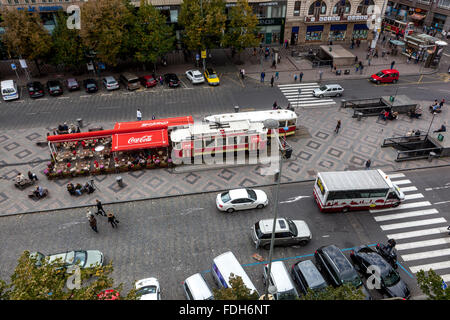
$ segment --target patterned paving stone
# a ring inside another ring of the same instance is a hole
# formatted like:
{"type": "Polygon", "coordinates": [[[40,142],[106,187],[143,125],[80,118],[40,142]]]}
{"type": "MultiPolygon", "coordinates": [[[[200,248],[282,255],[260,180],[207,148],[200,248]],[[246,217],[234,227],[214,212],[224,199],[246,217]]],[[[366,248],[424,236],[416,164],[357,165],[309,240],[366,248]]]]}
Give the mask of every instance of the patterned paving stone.
{"type": "Polygon", "coordinates": [[[305,151],[300,151],[297,155],[297,157],[304,161],[309,161],[312,156],[312,154],[305,151]]]}
{"type": "Polygon", "coordinates": [[[292,161],[289,161],[288,165],[287,165],[289,170],[295,173],[301,172],[299,171],[302,169],[300,165],[296,162],[292,161]]]}
{"type": "Polygon", "coordinates": [[[324,160],[322,160],[317,164],[321,167],[329,169],[333,167],[334,166],[334,162],[331,162],[333,161],[322,159],[324,160]]]}
{"type": "Polygon", "coordinates": [[[241,187],[249,187],[253,186],[257,184],[256,182],[247,178],[246,178],[240,182],[239,185],[241,187]]]}
{"type": "Polygon", "coordinates": [[[2,203],[8,200],[9,199],[5,194],[1,192],[0,195],[0,203],[2,203]]]}
{"type": "Polygon", "coordinates": [[[226,168],[222,170],[221,170],[217,177],[219,177],[223,179],[228,182],[236,175],[236,173],[226,168]]]}
{"type": "Polygon", "coordinates": [[[157,176],[154,176],[147,180],[146,185],[150,186],[151,188],[156,190],[156,189],[160,188],[161,184],[162,186],[164,182],[164,180],[163,180],[157,176]]]}
{"type": "Polygon", "coordinates": [[[194,173],[190,173],[188,174],[182,179],[192,185],[194,185],[200,178],[200,176],[194,173]]]}
{"type": "Polygon", "coordinates": [[[350,162],[352,164],[357,165],[355,166],[360,166],[364,165],[364,164],[366,160],[362,158],[355,155],[351,157],[350,162]]]}
{"type": "Polygon", "coordinates": [[[318,132],[314,135],[314,136],[318,138],[323,140],[327,140],[328,139],[330,135],[327,133],[320,131],[318,132]]]}
{"type": "Polygon", "coordinates": [[[321,144],[316,142],[312,140],[310,141],[305,145],[308,146],[308,147],[313,149],[315,150],[319,149],[321,146],[321,144]]]}
{"type": "Polygon", "coordinates": [[[24,137],[30,141],[33,141],[41,137],[41,135],[37,133],[34,132],[34,133],[27,135],[24,137]]]}
{"type": "Polygon", "coordinates": [[[145,175],[145,171],[143,170],[135,170],[137,171],[128,172],[128,175],[136,179],[138,179],[144,175],[145,175]]]}
{"type": "Polygon", "coordinates": [[[8,144],[5,146],[3,148],[8,151],[11,151],[19,147],[21,145],[17,144],[19,143],[13,142],[9,144],[8,144]]]}
{"type": "Polygon", "coordinates": [[[339,158],[342,156],[343,153],[344,152],[335,148],[332,147],[328,149],[327,154],[328,154],[334,157],[339,158]]]}
{"type": "Polygon", "coordinates": [[[24,149],[26,150],[23,150],[14,154],[17,158],[21,159],[21,160],[27,157],[32,154],[32,152],[28,150],[24,149]]]}
{"type": "Polygon", "coordinates": [[[0,138],[0,144],[1,144],[6,141],[9,140],[9,139],[10,138],[5,135],[1,135],[0,138]]]}

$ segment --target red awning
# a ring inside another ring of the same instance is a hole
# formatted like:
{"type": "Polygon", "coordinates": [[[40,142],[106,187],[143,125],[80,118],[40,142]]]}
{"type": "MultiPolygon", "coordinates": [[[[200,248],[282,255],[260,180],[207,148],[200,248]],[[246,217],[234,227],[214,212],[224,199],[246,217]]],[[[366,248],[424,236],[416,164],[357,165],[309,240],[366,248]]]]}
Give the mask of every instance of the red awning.
{"type": "Polygon", "coordinates": [[[119,129],[147,129],[152,130],[155,126],[162,127],[170,127],[186,125],[193,124],[194,122],[192,116],[186,116],[182,117],[178,117],[162,119],[150,120],[141,121],[127,122],[119,122],[115,124],[114,129],[118,130],[119,129]]]}
{"type": "Polygon", "coordinates": [[[112,152],[142,149],[154,148],[161,147],[167,147],[169,143],[167,129],[159,129],[161,130],[156,130],[140,132],[119,134],[114,134],[112,137],[112,152]]]}

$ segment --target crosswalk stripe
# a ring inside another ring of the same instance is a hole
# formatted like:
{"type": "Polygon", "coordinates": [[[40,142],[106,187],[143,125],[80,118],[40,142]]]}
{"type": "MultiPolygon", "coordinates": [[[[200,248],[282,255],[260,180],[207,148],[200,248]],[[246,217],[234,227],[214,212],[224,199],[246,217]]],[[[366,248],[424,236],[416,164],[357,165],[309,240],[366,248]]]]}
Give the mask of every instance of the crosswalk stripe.
{"type": "Polygon", "coordinates": [[[306,100],[308,100],[320,102],[334,102],[334,100],[330,99],[326,99],[322,100],[315,98],[309,97],[311,98],[299,98],[301,99],[296,98],[292,98],[288,99],[288,101],[293,102],[298,101],[300,101],[311,102],[306,100]]]}
{"type": "Polygon", "coordinates": [[[426,206],[431,206],[431,203],[428,201],[421,201],[423,202],[404,203],[396,207],[392,207],[383,209],[380,209],[370,210],[371,213],[384,212],[388,211],[404,209],[408,209],[426,206]]]}
{"type": "Polygon", "coordinates": [[[411,183],[411,181],[407,179],[403,180],[395,181],[392,182],[397,185],[407,184],[411,183]]]}
{"type": "Polygon", "coordinates": [[[299,94],[295,92],[283,93],[285,97],[298,97],[309,96],[313,96],[313,92],[312,90],[308,92],[302,92],[302,94],[299,94]]]}
{"type": "Polygon", "coordinates": [[[410,269],[413,273],[416,273],[421,270],[428,271],[431,269],[436,270],[450,268],[450,261],[445,261],[443,262],[433,263],[422,265],[415,266],[411,266],[410,269]]]}
{"type": "Polygon", "coordinates": [[[312,86],[307,86],[300,88],[280,88],[280,91],[283,92],[298,92],[298,89],[301,89],[301,93],[302,92],[309,90],[311,91],[316,88],[319,88],[319,86],[315,85],[310,85],[312,86]]]}
{"type": "Polygon", "coordinates": [[[424,194],[419,193],[417,194],[415,194],[405,195],[405,200],[409,200],[421,198],[425,197],[422,195],[424,194]]]}
{"type": "Polygon", "coordinates": [[[441,227],[437,228],[425,229],[420,230],[401,233],[391,234],[386,236],[390,239],[402,239],[418,237],[430,235],[439,234],[443,233],[447,234],[447,227],[441,227]]]}
{"type": "Polygon", "coordinates": [[[415,221],[399,223],[392,224],[386,225],[382,225],[380,226],[382,230],[387,231],[385,230],[390,230],[397,229],[414,227],[428,225],[435,224],[444,223],[448,222],[443,218],[442,217],[440,218],[428,219],[415,221]]]}
{"type": "Polygon", "coordinates": [[[450,274],[446,274],[444,275],[440,275],[440,276],[443,280],[445,282],[449,282],[450,280],[450,274]]]}
{"type": "Polygon", "coordinates": [[[301,87],[305,86],[316,85],[318,86],[318,83],[302,83],[298,84],[290,84],[278,85],[279,88],[296,87],[301,87]]]}
{"type": "Polygon", "coordinates": [[[398,178],[405,177],[405,174],[401,173],[396,173],[398,174],[388,174],[388,176],[391,180],[394,179],[398,178]]]}
{"type": "Polygon", "coordinates": [[[417,191],[417,188],[414,186],[409,186],[411,187],[407,187],[399,188],[401,191],[405,193],[405,192],[416,191],[417,191]]]}
{"type": "Polygon", "coordinates": [[[406,243],[399,244],[397,243],[395,247],[397,251],[412,249],[424,247],[435,246],[437,245],[450,244],[450,237],[444,237],[446,238],[441,238],[429,240],[428,240],[406,243]]]}
{"type": "Polygon", "coordinates": [[[435,209],[426,209],[428,210],[423,210],[413,211],[395,214],[386,215],[378,216],[374,217],[375,221],[379,222],[383,221],[399,219],[405,218],[414,217],[432,214],[436,214],[440,212],[439,211],[435,209]]]}
{"type": "Polygon", "coordinates": [[[401,256],[404,261],[408,261],[424,259],[450,255],[450,249],[446,248],[448,249],[435,250],[417,253],[407,254],[401,256]]]}
{"type": "Polygon", "coordinates": [[[293,105],[298,106],[304,106],[302,107],[315,106],[328,105],[337,104],[334,102],[327,102],[323,103],[325,102],[309,103],[304,103],[298,102],[293,105]]]}

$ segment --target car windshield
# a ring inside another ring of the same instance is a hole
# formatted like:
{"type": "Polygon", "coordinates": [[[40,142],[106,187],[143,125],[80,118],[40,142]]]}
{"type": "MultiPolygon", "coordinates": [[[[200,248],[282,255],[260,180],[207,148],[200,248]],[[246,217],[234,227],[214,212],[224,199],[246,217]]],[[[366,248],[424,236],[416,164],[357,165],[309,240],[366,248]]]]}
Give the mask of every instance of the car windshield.
{"type": "Polygon", "coordinates": [[[362,282],[358,275],[353,270],[348,272],[342,276],[343,280],[344,283],[348,283],[352,284],[355,288],[357,288],[362,285],[362,282]]]}
{"type": "Polygon", "coordinates": [[[93,83],[88,83],[87,86],[87,88],[94,88],[97,86],[93,83]]]}
{"type": "Polygon", "coordinates": [[[136,292],[137,295],[139,296],[143,295],[156,293],[156,286],[144,286],[146,287],[139,288],[136,292]]]}
{"type": "Polygon", "coordinates": [[[4,89],[1,91],[5,94],[11,93],[14,92],[14,89],[10,88],[6,89],[4,89]]]}
{"type": "Polygon", "coordinates": [[[257,197],[255,191],[250,189],[246,189],[248,194],[248,197],[254,201],[258,200],[257,199],[257,197]]]}
{"type": "Polygon", "coordinates": [[[67,253],[66,260],[65,262],[68,264],[79,264],[80,266],[84,266],[86,262],[87,255],[85,251],[72,251],[67,253]]]}
{"type": "Polygon", "coordinates": [[[377,73],[376,76],[381,77],[385,76],[383,75],[385,74],[381,71],[377,73]]]}
{"type": "Polygon", "coordinates": [[[382,275],[382,279],[384,283],[387,287],[393,286],[394,285],[400,281],[400,277],[399,277],[398,273],[391,269],[391,271],[386,275],[382,275]]]}
{"type": "Polygon", "coordinates": [[[209,78],[214,79],[212,78],[217,78],[217,75],[212,73],[210,73],[209,76],[209,78]]]}
{"type": "Polygon", "coordinates": [[[290,289],[292,290],[280,293],[277,294],[278,298],[278,300],[294,300],[299,297],[298,296],[295,291],[294,289],[290,289]]]}
{"type": "Polygon", "coordinates": [[[202,78],[202,75],[200,74],[194,74],[194,77],[197,78],[202,78]]]}
{"type": "Polygon", "coordinates": [[[287,220],[289,227],[289,228],[294,235],[298,235],[298,231],[296,226],[293,222],[292,220],[287,220]]]}
{"type": "Polygon", "coordinates": [[[50,85],[50,90],[59,90],[59,86],[57,85],[52,85],[51,87],[50,85]]]}
{"type": "Polygon", "coordinates": [[[324,91],[328,89],[326,86],[321,86],[319,89],[322,91],[324,91]]]}
{"type": "Polygon", "coordinates": [[[230,201],[231,199],[230,194],[229,196],[229,192],[225,192],[221,194],[221,198],[224,203],[226,203],[230,201]]]}
{"type": "Polygon", "coordinates": [[[140,80],[136,79],[133,79],[128,82],[130,83],[136,83],[140,80]]]}

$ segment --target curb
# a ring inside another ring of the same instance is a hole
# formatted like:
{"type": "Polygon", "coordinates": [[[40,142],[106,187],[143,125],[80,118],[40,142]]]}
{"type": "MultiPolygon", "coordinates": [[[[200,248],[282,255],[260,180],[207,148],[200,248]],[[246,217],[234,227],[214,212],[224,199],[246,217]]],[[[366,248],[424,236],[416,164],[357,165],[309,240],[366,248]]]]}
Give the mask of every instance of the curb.
{"type": "MultiPolygon", "coordinates": [[[[211,191],[195,192],[190,192],[181,194],[173,195],[169,195],[150,197],[141,198],[128,200],[121,200],[110,202],[101,202],[105,205],[109,205],[140,201],[156,200],[166,198],[170,198],[184,196],[189,196],[202,194],[222,192],[230,189],[228,188],[211,191]]],[[[91,205],[84,205],[64,207],[54,209],[50,209],[42,210],[21,212],[8,214],[0,215],[0,218],[5,217],[20,215],[29,214],[50,212],[54,211],[58,211],[81,208],[94,207],[95,203],[91,205]]],[[[450,167],[450,164],[445,164],[443,165],[431,166],[401,169],[394,171],[395,172],[431,169],[445,167],[450,167]]],[[[297,180],[286,182],[281,182],[280,185],[286,185],[300,183],[305,183],[315,181],[315,177],[314,179],[309,179],[297,180]]],[[[260,188],[274,186],[277,184],[275,183],[266,184],[256,185],[253,187],[260,188]]]]}

